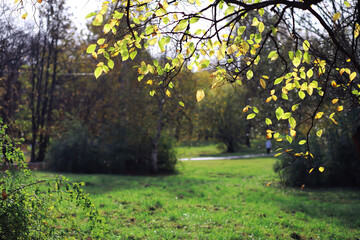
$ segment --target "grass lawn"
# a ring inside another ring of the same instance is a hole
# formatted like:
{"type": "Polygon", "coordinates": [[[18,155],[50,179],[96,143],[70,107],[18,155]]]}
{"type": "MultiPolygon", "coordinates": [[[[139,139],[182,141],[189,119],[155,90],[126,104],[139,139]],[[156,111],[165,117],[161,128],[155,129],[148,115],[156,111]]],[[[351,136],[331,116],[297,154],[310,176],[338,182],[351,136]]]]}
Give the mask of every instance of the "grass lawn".
{"type": "Polygon", "coordinates": [[[183,143],[175,148],[178,156],[180,158],[203,157],[208,157],[233,156],[237,156],[251,154],[259,154],[266,153],[265,144],[265,140],[258,140],[256,139],[251,141],[251,146],[250,148],[246,146],[241,146],[238,152],[234,153],[229,153],[223,152],[227,149],[224,144],[205,141],[191,142],[192,141],[183,143]]]}
{"type": "MultiPolygon", "coordinates": [[[[179,174],[175,175],[154,177],[140,176],[92,175],[66,174],[70,179],[87,182],[86,191],[90,193],[92,199],[106,218],[110,229],[114,235],[113,239],[355,239],[360,239],[360,191],[356,190],[332,189],[310,190],[305,188],[302,192],[298,189],[283,189],[274,183],[267,187],[267,183],[276,180],[276,175],[272,172],[273,158],[255,158],[251,159],[212,161],[194,161],[180,162],[178,166],[179,174]]],[[[37,177],[44,177],[52,174],[39,172],[37,177]]]]}

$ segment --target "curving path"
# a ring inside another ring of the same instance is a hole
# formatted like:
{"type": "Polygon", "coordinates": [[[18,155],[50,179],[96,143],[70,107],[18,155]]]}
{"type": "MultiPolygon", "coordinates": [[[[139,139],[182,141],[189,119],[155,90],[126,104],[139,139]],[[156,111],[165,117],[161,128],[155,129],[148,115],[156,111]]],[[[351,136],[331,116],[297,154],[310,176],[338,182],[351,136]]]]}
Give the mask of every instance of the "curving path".
{"type": "Polygon", "coordinates": [[[227,156],[217,157],[204,157],[186,158],[181,158],[177,160],[181,161],[192,161],[209,160],[223,160],[240,159],[244,158],[261,157],[272,157],[275,155],[271,153],[272,154],[251,154],[247,155],[231,156],[225,157],[227,156]]]}

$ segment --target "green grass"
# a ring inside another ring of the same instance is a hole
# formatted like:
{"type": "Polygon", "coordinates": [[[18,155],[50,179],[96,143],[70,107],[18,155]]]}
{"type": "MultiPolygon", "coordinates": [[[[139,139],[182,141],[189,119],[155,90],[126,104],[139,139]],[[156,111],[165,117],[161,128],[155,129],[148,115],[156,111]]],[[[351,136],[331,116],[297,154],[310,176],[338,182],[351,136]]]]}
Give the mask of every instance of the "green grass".
{"type": "MultiPolygon", "coordinates": [[[[333,190],[329,189],[314,190],[284,189],[278,186],[274,181],[276,177],[272,170],[274,158],[254,158],[254,159],[211,161],[196,161],[180,162],[178,165],[179,175],[149,177],[145,176],[90,175],[66,174],[70,179],[87,183],[85,190],[89,193],[101,213],[106,219],[114,239],[292,239],[358,239],[360,235],[360,192],[356,190],[337,189],[333,190]],[[270,186],[266,187],[267,182],[274,182],[270,186]]],[[[52,173],[35,173],[39,177],[48,176],[52,173]]]]}
{"type": "Polygon", "coordinates": [[[207,157],[234,156],[238,156],[250,154],[255,154],[266,153],[265,144],[265,140],[251,140],[251,147],[241,146],[238,152],[234,153],[228,153],[224,152],[226,148],[224,144],[211,142],[207,141],[193,142],[185,142],[176,147],[176,151],[179,158],[203,157],[207,157]]]}

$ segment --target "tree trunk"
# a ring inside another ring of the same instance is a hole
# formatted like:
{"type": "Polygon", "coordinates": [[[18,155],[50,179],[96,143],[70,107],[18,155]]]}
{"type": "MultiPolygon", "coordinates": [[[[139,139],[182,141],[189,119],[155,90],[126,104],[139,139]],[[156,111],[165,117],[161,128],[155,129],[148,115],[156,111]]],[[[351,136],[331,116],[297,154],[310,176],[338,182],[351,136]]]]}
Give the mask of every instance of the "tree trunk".
{"type": "Polygon", "coordinates": [[[352,138],[356,148],[358,154],[358,158],[360,161],[360,127],[359,125],[356,131],[353,135],[352,138]]]}
{"type": "Polygon", "coordinates": [[[158,146],[161,134],[163,117],[163,111],[164,99],[162,98],[161,97],[158,101],[158,116],[157,123],[156,134],[152,141],[152,145],[153,145],[151,156],[151,169],[153,173],[157,173],[158,171],[158,146]]]}

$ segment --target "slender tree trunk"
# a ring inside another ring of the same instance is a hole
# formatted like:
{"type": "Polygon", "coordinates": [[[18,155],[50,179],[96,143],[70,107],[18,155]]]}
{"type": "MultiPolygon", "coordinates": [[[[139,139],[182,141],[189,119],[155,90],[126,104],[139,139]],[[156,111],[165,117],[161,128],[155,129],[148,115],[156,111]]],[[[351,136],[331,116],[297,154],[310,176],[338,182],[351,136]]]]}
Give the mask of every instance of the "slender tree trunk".
{"type": "Polygon", "coordinates": [[[153,139],[152,144],[153,146],[151,156],[151,161],[152,171],[153,173],[157,173],[158,171],[158,146],[161,134],[162,127],[163,123],[163,113],[164,99],[161,97],[162,98],[158,99],[158,116],[157,123],[156,134],[154,138],[153,139]]]}
{"type": "Polygon", "coordinates": [[[352,137],[353,141],[355,144],[356,149],[358,154],[358,160],[360,160],[360,125],[359,125],[355,133],[354,133],[352,137]]]}

